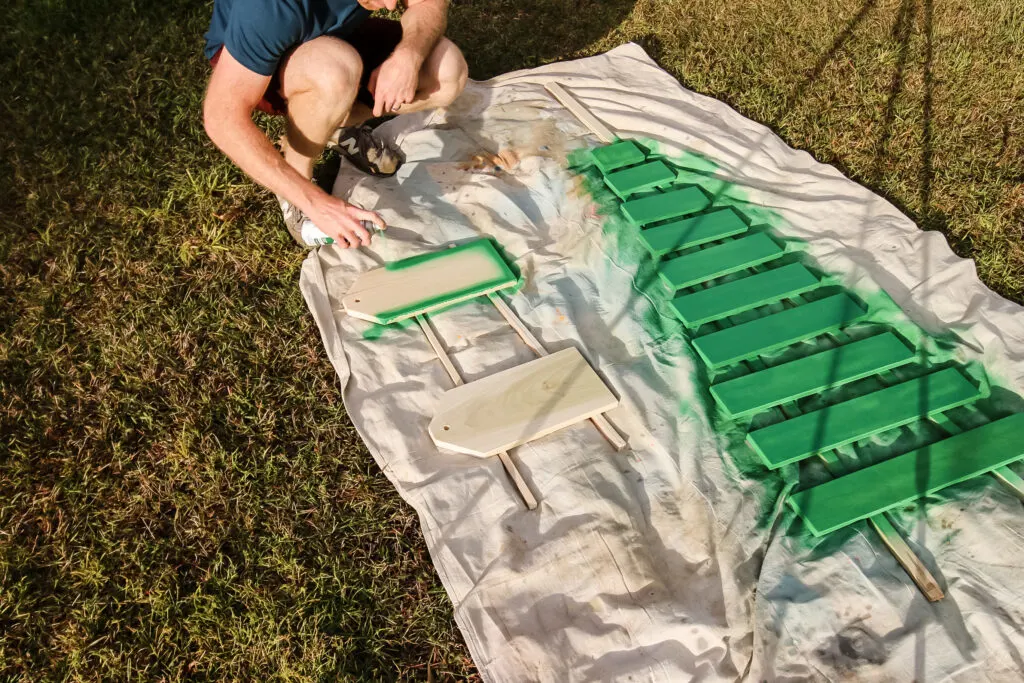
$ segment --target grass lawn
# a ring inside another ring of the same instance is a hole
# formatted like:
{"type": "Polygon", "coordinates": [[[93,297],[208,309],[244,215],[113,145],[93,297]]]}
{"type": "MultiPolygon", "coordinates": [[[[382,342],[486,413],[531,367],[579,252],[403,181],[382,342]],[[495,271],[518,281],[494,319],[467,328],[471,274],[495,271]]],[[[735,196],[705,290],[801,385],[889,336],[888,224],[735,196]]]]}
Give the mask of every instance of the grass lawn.
{"type": "MultiPolygon", "coordinates": [[[[198,114],[207,72],[200,50],[211,7],[206,0],[153,3],[124,0],[6,0],[0,12],[0,342],[0,681],[27,680],[381,680],[474,677],[474,670],[425,549],[415,516],[378,470],[347,419],[334,375],[296,285],[303,255],[286,237],[274,199],[248,181],[207,142],[198,114]]],[[[608,49],[634,39],[688,87],[721,99],[891,200],[925,228],[942,230],[959,254],[976,259],[982,280],[1006,297],[1024,302],[1024,7],[1019,0],[636,0],[454,0],[449,34],[465,49],[475,79],[608,49]]]]}

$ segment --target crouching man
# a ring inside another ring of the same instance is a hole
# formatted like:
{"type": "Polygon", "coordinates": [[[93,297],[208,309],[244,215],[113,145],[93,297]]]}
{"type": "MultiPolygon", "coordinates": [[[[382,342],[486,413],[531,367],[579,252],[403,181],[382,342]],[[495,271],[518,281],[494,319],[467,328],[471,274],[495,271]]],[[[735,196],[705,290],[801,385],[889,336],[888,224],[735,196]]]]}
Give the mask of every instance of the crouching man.
{"type": "Polygon", "coordinates": [[[213,68],[204,103],[204,126],[211,140],[248,175],[277,195],[289,233],[302,245],[302,231],[311,224],[343,246],[369,245],[370,234],[360,223],[366,220],[385,227],[380,216],[328,194],[312,182],[313,165],[329,144],[364,172],[383,178],[394,174],[401,162],[400,151],[378,139],[363,123],[373,117],[448,106],[464,90],[468,66],[458,48],[444,36],[448,0],[408,0],[400,21],[368,16],[374,9],[396,10],[400,0],[215,0],[205,51],[213,68]],[[255,109],[286,117],[286,133],[279,152],[251,119],[255,109]]]}

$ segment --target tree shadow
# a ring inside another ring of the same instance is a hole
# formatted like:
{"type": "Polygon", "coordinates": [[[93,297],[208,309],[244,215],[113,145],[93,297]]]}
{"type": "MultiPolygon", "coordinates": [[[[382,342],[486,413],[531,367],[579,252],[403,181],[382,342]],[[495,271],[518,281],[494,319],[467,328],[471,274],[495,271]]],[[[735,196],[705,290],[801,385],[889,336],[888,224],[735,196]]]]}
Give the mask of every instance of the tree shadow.
{"type": "Polygon", "coordinates": [[[903,91],[907,65],[910,55],[910,44],[913,31],[913,21],[917,0],[902,0],[892,28],[892,37],[898,41],[897,57],[890,83],[881,126],[881,133],[876,142],[873,162],[869,177],[872,182],[878,183],[883,173],[883,165],[888,155],[888,144],[891,137],[896,114],[896,104],[903,91]]]}
{"type": "Polygon", "coordinates": [[[637,0],[500,0],[486,3],[460,3],[451,5],[447,34],[467,56],[471,78],[486,79],[511,70],[530,68],[554,61],[569,59],[580,56],[587,47],[620,25],[632,11],[637,0]]]}
{"type": "MultiPolygon", "coordinates": [[[[904,85],[913,53],[911,44],[918,12],[918,0],[902,0],[895,14],[892,29],[892,37],[897,43],[896,62],[889,85],[880,133],[875,141],[874,156],[865,184],[874,192],[889,199],[888,194],[877,186],[882,178],[897,117],[897,104],[904,91],[904,85]]],[[[897,206],[915,219],[925,229],[939,228],[945,232],[947,220],[945,215],[932,209],[931,196],[934,177],[933,95],[934,81],[932,73],[933,47],[933,9],[931,0],[924,0],[923,25],[925,44],[923,71],[925,91],[923,101],[923,122],[920,171],[919,211],[911,211],[896,201],[897,206]]],[[[834,57],[842,50],[860,24],[876,3],[868,0],[835,38],[830,49],[818,59],[805,80],[797,86],[785,102],[783,116],[792,110],[834,57]]],[[[919,420],[927,422],[933,411],[929,377],[925,377],[919,384],[914,408],[919,420]]],[[[926,450],[918,454],[915,471],[918,488],[923,496],[930,473],[926,450]]],[[[922,305],[928,306],[930,269],[929,246],[926,241],[921,259],[922,265],[921,281],[924,285],[921,295],[922,305]]],[[[918,634],[915,649],[915,668],[922,676],[926,670],[927,635],[923,631],[918,634]]],[[[955,607],[942,623],[949,628],[948,621],[963,622],[955,607]]],[[[926,528],[919,526],[916,535],[919,546],[924,548],[926,528]]],[[[923,366],[931,364],[921,348],[919,361],[923,366]]],[[[638,290],[644,290],[651,282],[638,282],[638,290]]],[[[620,317],[632,306],[627,304],[620,317]]]]}
{"type": "MultiPolygon", "coordinates": [[[[949,229],[950,219],[947,213],[932,206],[932,195],[935,176],[934,155],[934,0],[921,0],[921,28],[914,27],[919,5],[918,0],[903,0],[896,11],[890,35],[898,42],[896,62],[886,95],[886,102],[881,124],[881,130],[875,143],[873,157],[867,173],[859,173],[841,158],[822,159],[889,202],[924,230],[933,230],[942,233],[957,254],[972,252],[970,235],[956,235],[949,229]],[[899,196],[882,186],[889,149],[897,116],[896,106],[903,93],[908,69],[913,60],[912,40],[918,29],[923,33],[923,53],[921,68],[923,82],[920,163],[918,172],[917,207],[910,206],[910,195],[899,196]]],[[[877,4],[872,0],[868,0],[853,21],[858,20],[864,12],[877,4]]],[[[1009,126],[1004,128],[1004,148],[1009,135],[1009,126]]]]}

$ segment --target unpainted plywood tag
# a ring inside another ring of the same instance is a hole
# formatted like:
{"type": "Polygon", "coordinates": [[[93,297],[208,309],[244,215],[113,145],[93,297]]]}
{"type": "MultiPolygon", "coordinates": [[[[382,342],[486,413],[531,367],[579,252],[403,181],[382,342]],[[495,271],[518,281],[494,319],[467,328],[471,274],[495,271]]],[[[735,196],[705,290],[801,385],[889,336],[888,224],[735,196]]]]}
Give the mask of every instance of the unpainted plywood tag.
{"type": "Polygon", "coordinates": [[[569,348],[454,389],[443,394],[436,414],[427,429],[438,447],[480,457],[486,457],[539,438],[580,421],[593,417],[616,407],[618,401],[576,348],[569,348]]]}

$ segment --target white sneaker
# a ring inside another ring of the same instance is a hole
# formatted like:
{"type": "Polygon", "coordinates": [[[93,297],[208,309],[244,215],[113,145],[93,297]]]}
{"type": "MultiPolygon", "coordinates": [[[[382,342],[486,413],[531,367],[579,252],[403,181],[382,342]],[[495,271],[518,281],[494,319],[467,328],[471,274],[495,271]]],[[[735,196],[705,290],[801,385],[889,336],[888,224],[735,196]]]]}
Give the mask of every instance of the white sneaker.
{"type": "Polygon", "coordinates": [[[277,199],[281,208],[286,229],[299,246],[308,248],[328,244],[332,244],[335,240],[324,233],[297,207],[278,195],[277,199]]]}

